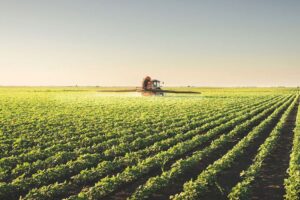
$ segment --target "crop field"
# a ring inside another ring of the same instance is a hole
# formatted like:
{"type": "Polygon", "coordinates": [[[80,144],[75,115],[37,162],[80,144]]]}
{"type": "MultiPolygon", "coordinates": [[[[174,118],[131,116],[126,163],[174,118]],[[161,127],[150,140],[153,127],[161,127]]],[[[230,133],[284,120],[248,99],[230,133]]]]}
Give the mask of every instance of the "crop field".
{"type": "Polygon", "coordinates": [[[136,93],[120,93],[98,92],[104,88],[59,88],[1,87],[0,92],[0,200],[32,199],[39,200],[57,199],[80,200],[97,199],[120,200],[125,199],[134,200],[145,199],[164,200],[229,199],[233,200],[244,199],[282,199],[295,200],[300,199],[300,121],[299,92],[294,88],[189,88],[193,90],[200,90],[202,94],[185,95],[181,94],[172,94],[161,97],[143,97],[136,93]]]}

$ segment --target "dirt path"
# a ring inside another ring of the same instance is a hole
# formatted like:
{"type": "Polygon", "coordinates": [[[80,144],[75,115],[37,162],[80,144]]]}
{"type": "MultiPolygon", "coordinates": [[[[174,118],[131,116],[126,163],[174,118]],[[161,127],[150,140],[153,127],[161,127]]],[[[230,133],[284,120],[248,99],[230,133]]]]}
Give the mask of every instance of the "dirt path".
{"type": "Polygon", "coordinates": [[[254,185],[253,195],[252,199],[267,200],[271,199],[276,200],[283,199],[285,192],[283,183],[285,178],[288,176],[286,172],[288,168],[289,164],[290,154],[292,147],[293,135],[293,131],[295,127],[295,122],[298,108],[299,104],[299,100],[298,103],[292,111],[288,119],[281,136],[277,148],[273,152],[271,156],[267,158],[260,174],[254,185]]]}

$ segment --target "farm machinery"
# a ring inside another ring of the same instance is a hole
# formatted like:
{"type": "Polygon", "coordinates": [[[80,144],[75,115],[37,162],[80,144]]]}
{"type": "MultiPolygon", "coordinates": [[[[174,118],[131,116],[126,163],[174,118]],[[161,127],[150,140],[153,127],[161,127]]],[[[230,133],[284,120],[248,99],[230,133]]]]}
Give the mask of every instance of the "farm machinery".
{"type": "Polygon", "coordinates": [[[161,88],[160,81],[155,79],[152,80],[151,77],[148,76],[144,78],[142,84],[142,89],[139,91],[141,92],[143,96],[164,96],[164,92],[161,88]]]}
{"type": "Polygon", "coordinates": [[[162,82],[156,79],[152,79],[150,76],[146,76],[143,80],[142,83],[142,87],[138,87],[134,89],[130,89],[114,90],[104,90],[99,92],[139,92],[144,96],[164,96],[166,92],[167,93],[174,93],[193,94],[201,94],[200,92],[190,91],[185,91],[177,90],[179,91],[171,90],[163,90],[161,84],[162,82]]]}

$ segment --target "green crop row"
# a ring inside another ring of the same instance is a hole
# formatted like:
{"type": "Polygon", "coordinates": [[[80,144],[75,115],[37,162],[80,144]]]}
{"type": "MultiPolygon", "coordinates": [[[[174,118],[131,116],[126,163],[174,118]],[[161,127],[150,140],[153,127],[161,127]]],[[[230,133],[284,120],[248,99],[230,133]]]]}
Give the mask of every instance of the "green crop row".
{"type": "Polygon", "coordinates": [[[215,128],[210,130],[205,134],[196,135],[191,139],[187,141],[178,143],[174,146],[166,151],[162,151],[154,156],[146,158],[147,159],[143,160],[136,165],[128,167],[122,172],[112,176],[108,176],[102,179],[87,191],[83,191],[79,193],[77,197],[70,197],[70,199],[74,198],[85,199],[98,199],[103,197],[111,193],[126,184],[128,184],[140,178],[148,173],[153,170],[163,168],[166,163],[181,156],[208,141],[226,131],[232,129],[240,123],[252,117],[252,116],[248,114],[244,113],[245,114],[240,113],[237,118],[231,120],[215,128]]]}
{"type": "Polygon", "coordinates": [[[299,97],[297,96],[292,104],[291,104],[282,117],[279,122],[273,130],[270,135],[260,147],[258,152],[249,168],[241,173],[242,179],[242,181],[232,188],[231,192],[228,194],[229,199],[233,200],[250,199],[251,189],[251,185],[255,180],[255,179],[259,174],[261,168],[266,158],[271,155],[272,151],[276,146],[277,143],[280,138],[281,134],[284,134],[283,131],[287,121],[289,115],[296,105],[299,97]]]}
{"type": "MultiPolygon", "coordinates": [[[[67,162],[66,164],[62,165],[55,166],[54,168],[49,168],[45,170],[38,171],[38,173],[32,175],[32,177],[21,176],[14,180],[8,184],[2,184],[1,188],[5,188],[10,187],[10,193],[6,192],[6,196],[9,196],[9,194],[15,195],[20,193],[22,194],[29,190],[30,188],[37,187],[51,183],[57,181],[62,182],[68,177],[80,172],[82,170],[95,166],[99,161],[104,159],[106,155],[92,154],[87,153],[82,155],[77,159],[73,161],[67,162]]],[[[216,125],[213,124],[221,123],[228,120],[229,115],[222,117],[222,121],[217,121],[212,124],[206,124],[205,128],[201,129],[204,131],[216,125]]],[[[151,152],[151,150],[159,151],[162,148],[147,148],[147,152],[151,152]]],[[[193,135],[189,134],[183,134],[183,136],[190,136],[185,138],[187,139],[193,135]]],[[[201,130],[196,130],[193,132],[189,132],[195,134],[201,130]]],[[[213,116],[210,120],[216,119],[213,116]]],[[[205,122],[208,122],[208,119],[205,119],[205,122]]],[[[246,103],[246,107],[250,107],[246,103]]]]}
{"type": "MultiPolygon", "coordinates": [[[[73,188],[73,189],[81,183],[82,184],[93,181],[102,176],[110,173],[115,170],[120,169],[133,164],[146,157],[160,152],[161,151],[188,139],[202,132],[204,132],[221,124],[225,121],[230,119],[236,116],[237,114],[232,115],[231,113],[227,113],[222,115],[224,116],[220,119],[215,121],[213,118],[208,121],[201,127],[196,128],[195,130],[191,130],[186,133],[176,133],[174,137],[169,138],[148,146],[148,144],[146,149],[141,149],[135,152],[131,152],[125,155],[125,157],[117,158],[110,162],[104,161],[99,163],[97,167],[90,170],[85,170],[81,172],[77,175],[71,177],[71,182],[66,182],[59,184],[55,184],[43,187],[39,189],[35,189],[28,195],[30,196],[33,194],[37,195],[39,191],[47,191],[46,194],[51,193],[57,193],[61,195],[63,193],[62,191],[66,192],[73,188]]],[[[239,111],[239,115],[252,109],[247,107],[246,111],[239,111]]],[[[264,105],[255,105],[261,107],[264,105]]]]}
{"type": "MultiPolygon", "coordinates": [[[[111,162],[107,162],[105,161],[99,164],[96,168],[92,168],[91,170],[85,170],[83,171],[79,174],[73,177],[72,177],[70,182],[66,182],[59,184],[58,183],[43,187],[39,189],[35,189],[29,193],[26,197],[30,198],[38,196],[41,199],[53,198],[53,197],[61,195],[65,195],[69,193],[68,192],[73,190],[79,187],[82,187],[87,183],[93,182],[99,178],[105,176],[103,175],[108,174],[119,169],[137,162],[138,160],[135,155],[137,155],[131,153],[126,156],[126,157],[118,159],[115,159],[115,160],[111,162]],[[129,162],[129,158],[131,158],[132,162],[129,162]]],[[[163,148],[159,148],[156,152],[159,152],[163,148]]],[[[151,149],[151,147],[150,147],[146,149],[151,149]]],[[[267,106],[269,105],[265,105],[265,107],[267,106]]]]}
{"type": "MultiPolygon", "coordinates": [[[[292,100],[293,92],[278,92],[268,89],[255,93],[240,93],[227,91],[221,94],[214,93],[186,96],[174,95],[161,98],[149,98],[129,96],[109,96],[94,92],[72,92],[32,91],[5,92],[0,87],[0,199],[6,199],[15,200],[20,199],[37,200],[60,199],[66,198],[70,200],[112,198],[130,185],[129,199],[152,199],[164,189],[173,186],[180,177],[188,174],[189,170],[198,169],[197,165],[208,158],[219,159],[223,153],[240,144],[239,140],[250,136],[254,140],[263,134],[253,133],[259,126],[263,131],[262,123],[271,129],[292,100]],[[268,124],[264,121],[270,121],[270,116],[275,117],[268,124]]],[[[209,161],[203,168],[204,172],[207,165],[215,161],[209,161]]]]}
{"type": "Polygon", "coordinates": [[[290,200],[299,200],[300,198],[300,105],[298,108],[298,112],[296,120],[296,128],[294,129],[294,133],[293,146],[292,151],[290,155],[290,160],[288,172],[289,177],[284,181],[285,187],[286,192],[285,199],[290,200]]]}
{"type": "MultiPolygon", "coordinates": [[[[118,138],[107,140],[101,142],[96,138],[89,138],[96,145],[81,148],[75,150],[69,147],[64,147],[65,150],[57,152],[58,147],[62,147],[56,143],[56,151],[52,148],[48,151],[40,151],[31,153],[30,155],[22,154],[19,156],[13,156],[5,158],[0,159],[0,164],[1,168],[6,170],[6,176],[4,172],[0,175],[0,180],[6,180],[7,176],[14,177],[26,173],[25,175],[33,173],[35,171],[40,170],[51,167],[57,164],[62,164],[67,162],[78,157],[82,154],[87,153],[93,153],[106,150],[104,153],[108,156],[116,156],[115,153],[118,149],[123,149],[122,144],[135,141],[136,149],[138,149],[150,140],[156,141],[155,139],[160,137],[162,135],[169,136],[164,132],[167,132],[171,135],[175,135],[180,132],[184,132],[191,129],[217,118],[222,116],[223,112],[219,114],[211,117],[207,115],[199,115],[202,117],[195,117],[190,120],[181,122],[171,123],[177,126],[168,126],[169,129],[162,132],[158,134],[153,133],[149,135],[149,131],[144,131],[139,133],[131,134],[125,134],[118,138]],[[27,159],[31,157],[38,159],[47,159],[44,161],[38,160],[32,163],[23,159],[27,159]],[[117,146],[120,142],[122,145],[117,146]],[[149,136],[145,135],[148,134],[149,136]]],[[[233,112],[240,107],[233,109],[228,109],[228,112],[233,112]]],[[[208,110],[207,113],[211,113],[214,111],[208,110]]],[[[76,146],[73,143],[72,146],[76,146]]],[[[249,107],[250,105],[245,104],[249,107]]]]}
{"type": "Polygon", "coordinates": [[[229,134],[224,134],[217,139],[212,142],[209,146],[201,150],[194,152],[193,155],[185,159],[178,160],[177,162],[173,164],[170,170],[164,171],[161,175],[154,177],[150,178],[146,183],[138,188],[131,197],[130,199],[134,200],[143,199],[151,199],[151,195],[158,191],[159,191],[168,186],[170,183],[175,182],[178,177],[186,173],[198,164],[205,158],[210,156],[215,153],[218,149],[221,149],[229,143],[233,141],[237,136],[242,134],[246,135],[247,132],[251,130],[272,112],[283,102],[281,101],[276,104],[271,106],[267,106],[267,109],[260,113],[256,115],[254,113],[254,117],[241,124],[237,125],[229,134]]]}
{"type": "Polygon", "coordinates": [[[183,192],[182,192],[173,196],[172,195],[172,199],[177,200],[189,200],[198,199],[208,191],[210,187],[215,186],[216,182],[216,178],[217,174],[218,174],[224,170],[229,168],[236,162],[239,157],[243,156],[245,149],[251,145],[254,141],[257,138],[265,131],[270,127],[272,127],[278,121],[282,114],[285,110],[291,103],[292,99],[291,99],[276,109],[276,111],[265,120],[248,134],[247,136],[242,139],[229,151],[221,158],[216,161],[212,164],[207,167],[204,171],[200,173],[196,180],[192,180],[184,184],[183,192]]]}

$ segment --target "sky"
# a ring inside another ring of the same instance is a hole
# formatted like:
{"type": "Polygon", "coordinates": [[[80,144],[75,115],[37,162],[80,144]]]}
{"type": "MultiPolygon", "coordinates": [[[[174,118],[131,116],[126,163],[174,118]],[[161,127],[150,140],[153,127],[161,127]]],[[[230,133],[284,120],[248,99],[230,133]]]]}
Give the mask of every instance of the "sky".
{"type": "Polygon", "coordinates": [[[0,0],[0,85],[57,86],[81,85],[118,86],[139,86],[143,77],[147,75],[165,82],[165,86],[294,86],[300,85],[300,0],[294,0],[146,0],[9,0],[0,0]]]}

